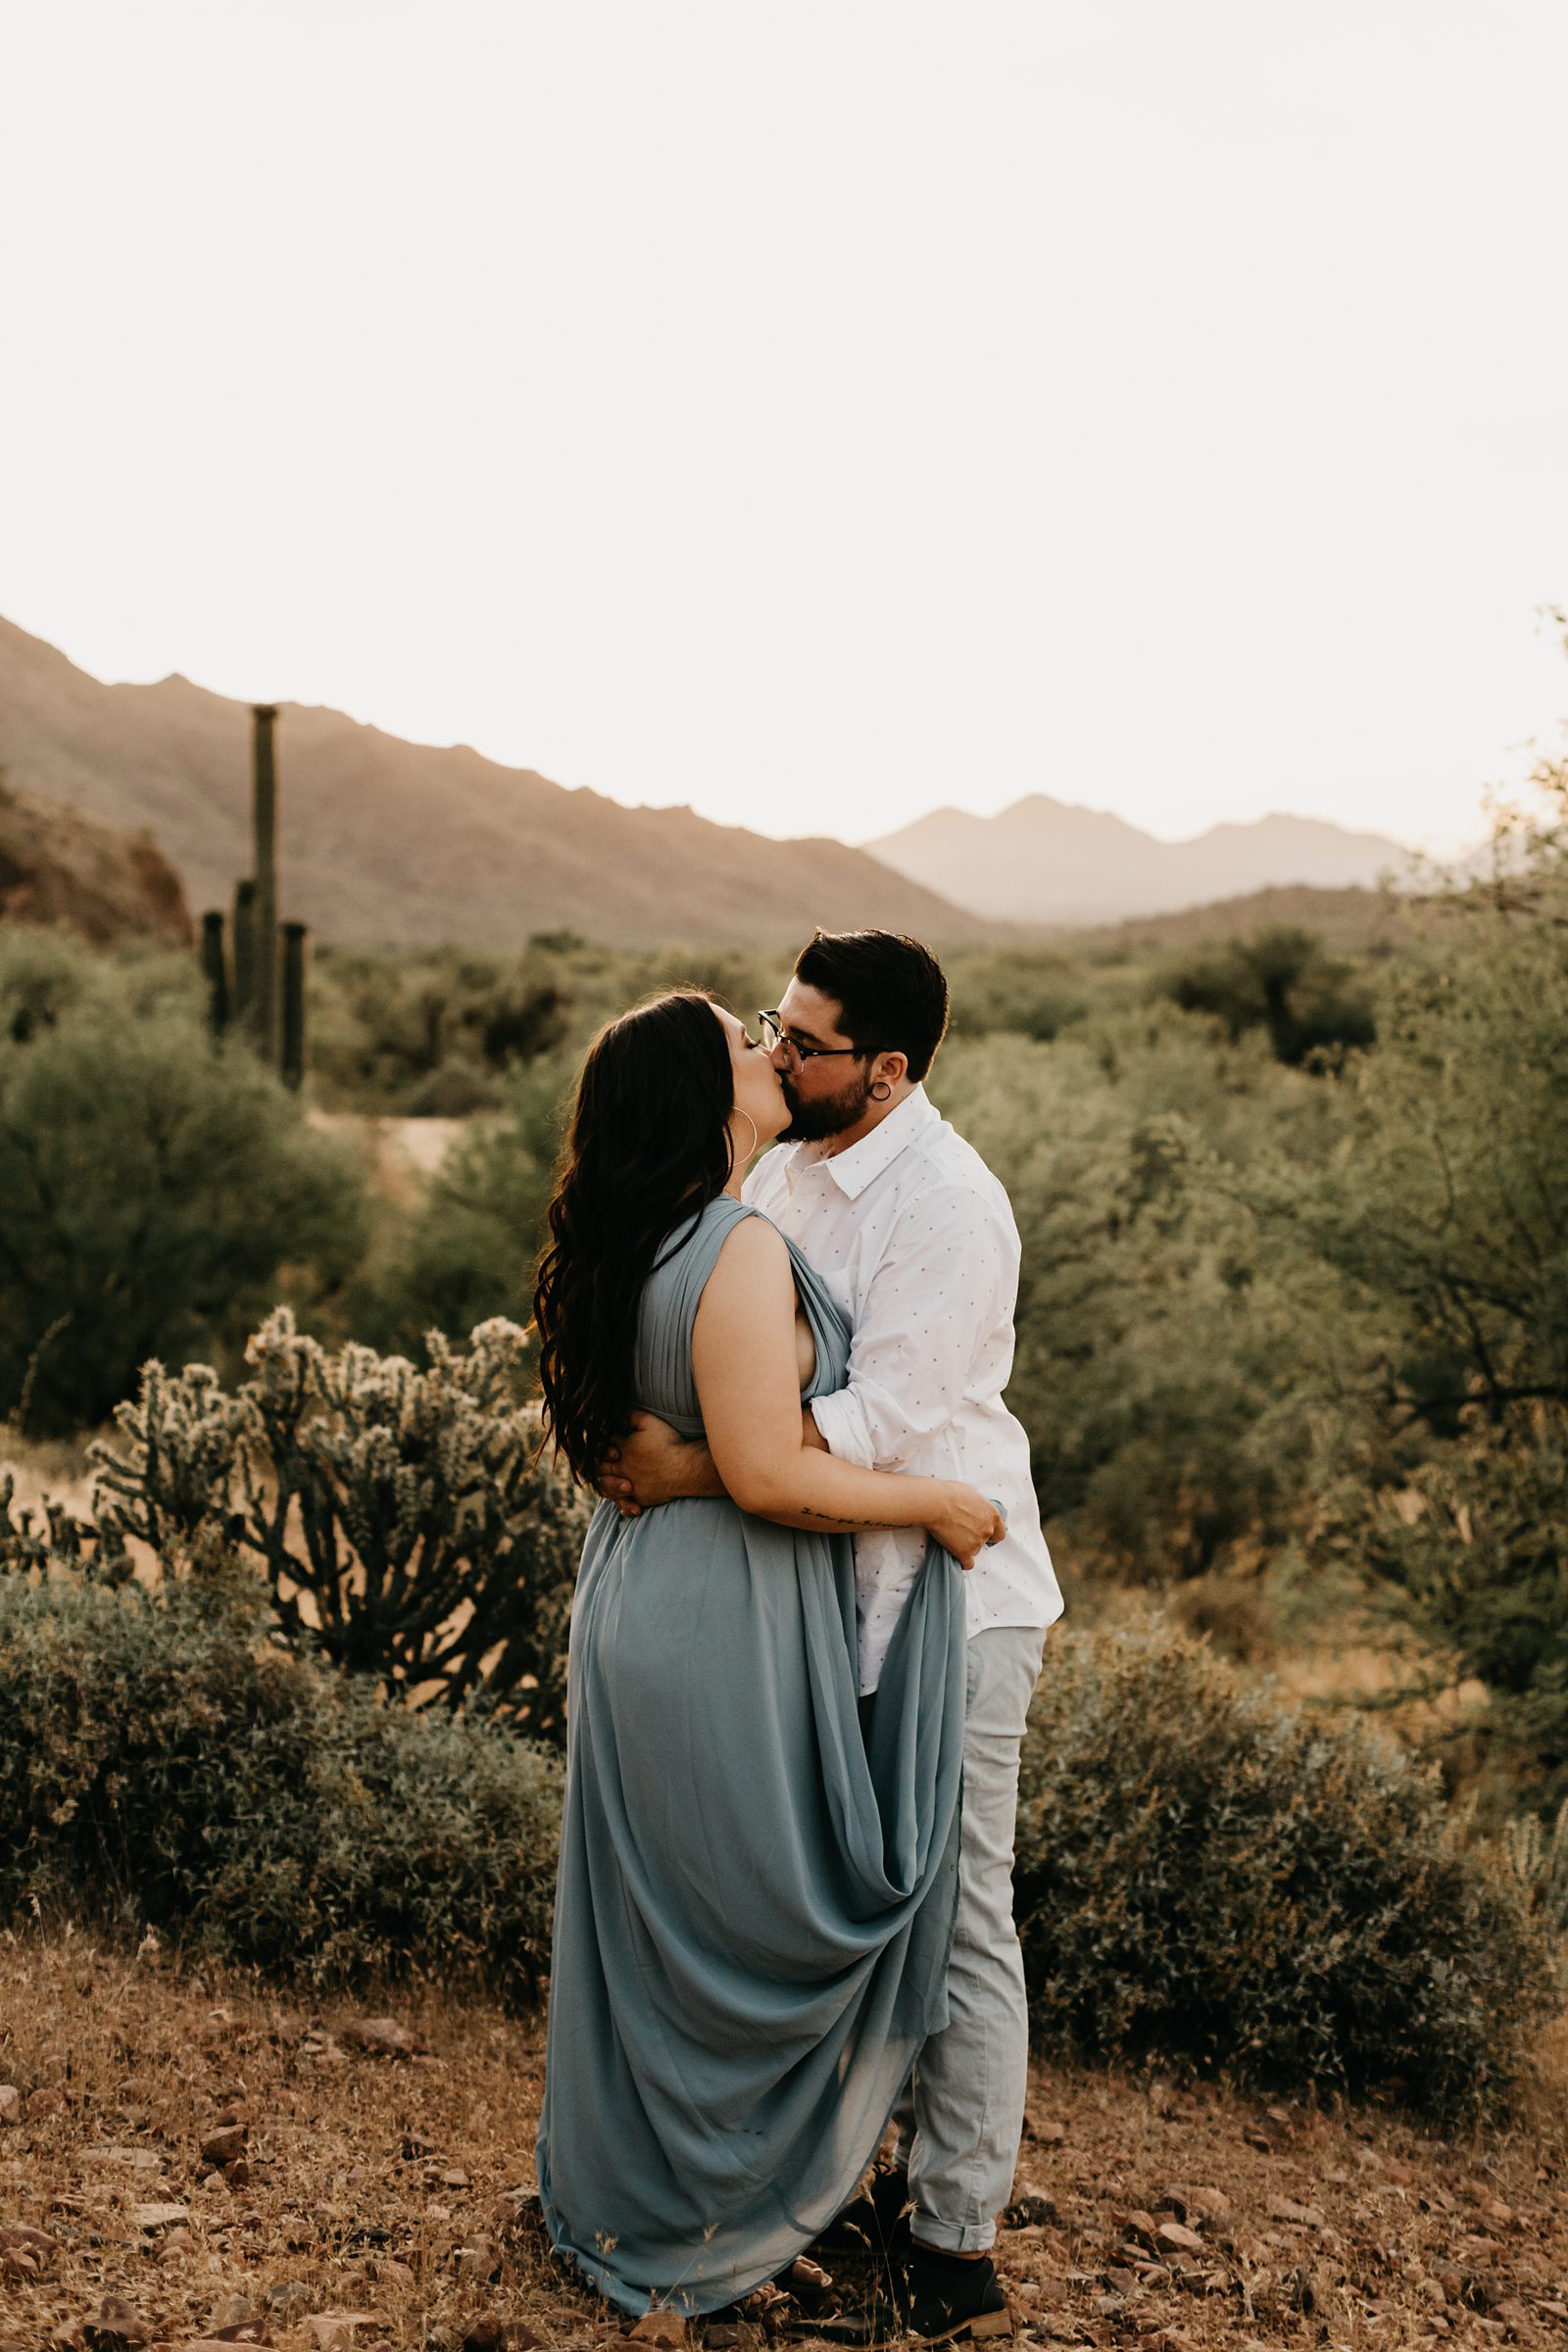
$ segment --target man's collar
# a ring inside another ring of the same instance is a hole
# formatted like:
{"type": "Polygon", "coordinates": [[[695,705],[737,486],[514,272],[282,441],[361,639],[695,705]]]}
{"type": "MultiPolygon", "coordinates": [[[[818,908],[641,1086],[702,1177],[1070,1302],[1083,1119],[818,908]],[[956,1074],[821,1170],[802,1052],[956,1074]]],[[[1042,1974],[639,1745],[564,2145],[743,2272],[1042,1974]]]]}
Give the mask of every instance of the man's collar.
{"type": "Polygon", "coordinates": [[[803,1143],[795,1147],[785,1173],[791,1184],[808,1169],[824,1169],[847,1198],[855,1200],[870,1182],[884,1171],[919,1133],[941,1118],[922,1086],[918,1085],[867,1134],[852,1146],[837,1152],[825,1154],[820,1144],[803,1143]]]}

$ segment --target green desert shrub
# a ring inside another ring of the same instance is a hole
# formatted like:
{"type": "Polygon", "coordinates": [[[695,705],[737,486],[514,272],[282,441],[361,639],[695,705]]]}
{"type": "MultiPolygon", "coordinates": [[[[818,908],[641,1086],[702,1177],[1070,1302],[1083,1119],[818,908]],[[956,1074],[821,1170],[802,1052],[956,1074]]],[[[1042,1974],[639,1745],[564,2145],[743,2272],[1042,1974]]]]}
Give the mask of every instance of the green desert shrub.
{"type": "Polygon", "coordinates": [[[1249,1209],[1231,1199],[1222,1169],[1270,1145],[1312,1166],[1330,1147],[1340,1112],[1337,1090],[1281,1067],[1255,1037],[1229,1048],[1168,1006],[1083,1023],[1050,1046],[995,1037],[946,1048],[933,1073],[936,1100],[1007,1186],[1023,1248],[1010,1403],[1030,1435],[1035,1482],[1053,1541],[1073,1570],[1152,1584],[1241,1570],[1286,1544],[1295,1530],[1310,1438],[1297,1385],[1311,1321],[1302,1311],[1321,1276],[1286,1283],[1249,1209]]]}
{"type": "Polygon", "coordinates": [[[1314,1055],[1332,1057],[1375,1042],[1376,1024],[1371,994],[1346,962],[1329,955],[1317,935],[1296,928],[1278,926],[1194,954],[1172,967],[1161,982],[1162,992],[1186,1010],[1206,1013],[1221,1022],[1233,1043],[1250,1029],[1264,1032],[1278,1060],[1295,1066],[1314,1055]]]}
{"type": "Polygon", "coordinates": [[[951,1005],[950,1036],[956,1041],[1001,1031],[1020,1033],[1044,1043],[1086,1017],[1091,1007],[1082,973],[1069,958],[1043,949],[1015,949],[961,955],[953,958],[950,970],[951,1005]]]}
{"type": "Polygon", "coordinates": [[[1341,1378],[1319,1382],[1303,1353],[1294,1376],[1318,1429],[1305,1545],[1314,1569],[1360,1586],[1374,1620],[1393,1620],[1405,1636],[1408,1696],[1453,1695],[1435,1720],[1449,1772],[1480,1779],[1493,1813],[1530,1803],[1547,1818],[1568,1794],[1568,764],[1543,774],[1557,819],[1510,841],[1493,882],[1454,891],[1435,903],[1416,952],[1388,973],[1379,1010],[1380,1044],[1341,1089],[1349,1117],[1342,1150],[1318,1165],[1265,1160],[1243,1178],[1272,1259],[1298,1294],[1314,1287],[1344,1335],[1360,1334],[1341,1378]]]}
{"type": "Polygon", "coordinates": [[[168,1001],[125,1018],[102,982],[63,963],[46,971],[36,950],[24,973],[15,957],[0,975],[0,998],[13,1007],[0,1046],[0,1413],[24,1407],[28,1427],[52,1431],[104,1420],[150,1355],[175,1361],[231,1348],[279,1294],[311,1305],[340,1285],[365,1243],[363,1185],[350,1152],[307,1124],[294,1098],[244,1050],[213,1049],[194,1006],[168,1001]]]}
{"type": "Polygon", "coordinates": [[[497,1724],[383,1703],[370,1684],[277,1645],[248,1573],[222,1573],[152,1592],[142,1587],[0,1574],[0,1921],[34,1908],[47,1919],[67,1914],[134,1936],[151,1926],[183,1946],[321,1985],[413,1974],[480,1982],[514,2001],[530,1997],[546,1965],[561,1789],[559,1761],[497,1724]]]}
{"type": "Polygon", "coordinates": [[[1293,1713],[1211,1652],[1155,1619],[1140,1631],[1052,1638],[1024,1746],[1015,1898],[1037,2033],[1044,2043],[1100,2059],[1160,2058],[1227,2069],[1243,2081],[1393,2094],[1441,2118],[1495,2106],[1505,2099],[1534,2025],[1561,1994],[1549,1934],[1511,1875],[1455,1842],[1433,1775],[1360,1728],[1293,1713]]]}

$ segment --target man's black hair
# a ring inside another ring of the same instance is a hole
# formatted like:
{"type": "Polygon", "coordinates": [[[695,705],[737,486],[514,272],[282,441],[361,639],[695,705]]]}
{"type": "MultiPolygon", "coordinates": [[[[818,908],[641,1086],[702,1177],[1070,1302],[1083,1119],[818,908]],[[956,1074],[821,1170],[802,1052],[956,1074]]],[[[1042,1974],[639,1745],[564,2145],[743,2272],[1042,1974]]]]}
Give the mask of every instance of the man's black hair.
{"type": "Polygon", "coordinates": [[[933,954],[914,938],[877,930],[831,933],[818,929],[797,959],[795,977],[841,1004],[843,1033],[864,1054],[899,1051],[906,1054],[911,1080],[925,1078],[948,1024],[949,993],[945,977],[933,954]]]}

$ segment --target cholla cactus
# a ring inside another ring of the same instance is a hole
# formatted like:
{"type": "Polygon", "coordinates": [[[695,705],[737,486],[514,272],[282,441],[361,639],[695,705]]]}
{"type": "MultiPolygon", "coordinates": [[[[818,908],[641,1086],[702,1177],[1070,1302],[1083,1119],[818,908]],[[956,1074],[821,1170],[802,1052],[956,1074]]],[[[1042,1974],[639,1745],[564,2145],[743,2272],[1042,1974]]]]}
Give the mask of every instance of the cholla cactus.
{"type": "Polygon", "coordinates": [[[107,1532],[139,1536],[169,1557],[217,1528],[265,1566],[282,1631],[354,1670],[373,1673],[419,1703],[485,1694],[534,1736],[559,1740],[563,1732],[566,1617],[589,1506],[540,1456],[538,1408],[520,1401],[527,1344],[519,1327],[499,1317],[475,1327],[466,1351],[430,1333],[428,1368],[353,1344],[332,1354],[296,1330],[291,1310],[278,1307],[247,1344],[252,1376],[230,1396],[200,1364],[172,1379],[159,1364],[145,1367],[136,1400],[117,1408],[129,1452],[99,1443],[95,1515],[107,1532]]]}
{"type": "Polygon", "coordinates": [[[1504,1824],[1501,1845],[1502,1857],[1508,1872],[1554,1929],[1568,1935],[1568,1801],[1563,1802],[1549,1831],[1535,1814],[1517,1817],[1504,1824]]]}
{"type": "Polygon", "coordinates": [[[62,1503],[43,1496],[41,1526],[31,1506],[13,1516],[15,1474],[7,1470],[0,1479],[0,1573],[32,1577],[45,1584],[55,1572],[75,1580],[119,1586],[130,1581],[135,1567],[119,1535],[77,1518],[62,1503]]]}

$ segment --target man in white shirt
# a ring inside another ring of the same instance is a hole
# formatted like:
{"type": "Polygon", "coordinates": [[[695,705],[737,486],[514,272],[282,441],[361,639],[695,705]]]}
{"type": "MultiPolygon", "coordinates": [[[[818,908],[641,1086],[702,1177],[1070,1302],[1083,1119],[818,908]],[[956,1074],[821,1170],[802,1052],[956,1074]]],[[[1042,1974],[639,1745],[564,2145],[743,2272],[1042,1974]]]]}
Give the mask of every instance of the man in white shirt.
{"type": "MultiPolygon", "coordinates": [[[[1039,1523],[1025,1432],[1002,1401],[1011,1365],[1020,1249],[1004,1188],[926,1098],[923,1081],[947,1024],[947,986],[936,960],[919,943],[885,933],[817,934],[802,954],[778,1010],[762,1017],[793,1119],[782,1143],[753,1169],[744,1196],[792,1238],[843,1306],[854,1334],[847,1387],[809,1406],[807,1437],[859,1466],[965,1480],[1003,1504],[1008,1533],[979,1555],[967,1578],[968,1672],[958,1911],[949,1982],[950,2025],[925,2044],[900,2114],[894,2168],[873,2184],[882,2229],[912,2198],[906,2319],[915,2335],[986,2334],[1005,2327],[1005,2305],[988,2255],[1017,2159],[1026,2081],[1027,2020],[1021,1960],[1010,1903],[1019,1749],[1047,1629],[1063,1605],[1039,1523]]],[[[855,1539],[862,1694],[874,1690],[894,1625],[924,1554],[919,1531],[873,1531],[855,1539]]],[[[718,1488],[705,1450],[643,1419],[604,1477],[604,1491],[633,1508],[718,1488]]]]}

